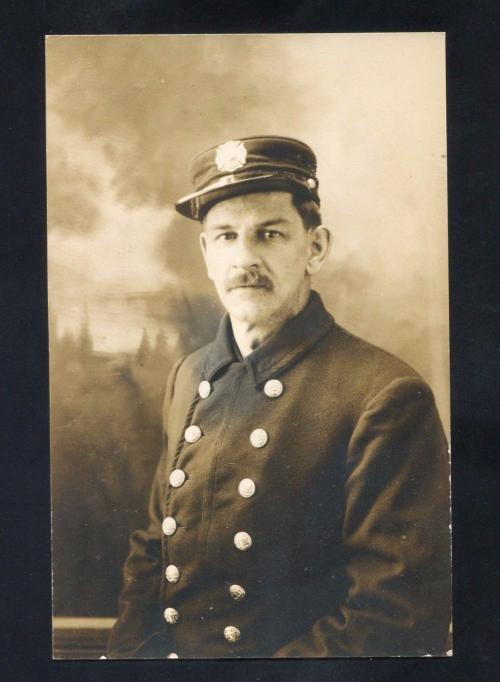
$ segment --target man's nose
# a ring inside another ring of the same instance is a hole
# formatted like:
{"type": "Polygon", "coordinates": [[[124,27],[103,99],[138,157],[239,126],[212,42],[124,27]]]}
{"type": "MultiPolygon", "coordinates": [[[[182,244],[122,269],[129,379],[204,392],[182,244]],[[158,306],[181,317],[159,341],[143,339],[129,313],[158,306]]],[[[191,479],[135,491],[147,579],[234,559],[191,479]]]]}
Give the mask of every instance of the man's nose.
{"type": "Polygon", "coordinates": [[[257,266],[259,263],[259,258],[255,242],[251,237],[245,236],[241,236],[236,242],[233,254],[233,266],[241,268],[249,268],[257,266]]]}

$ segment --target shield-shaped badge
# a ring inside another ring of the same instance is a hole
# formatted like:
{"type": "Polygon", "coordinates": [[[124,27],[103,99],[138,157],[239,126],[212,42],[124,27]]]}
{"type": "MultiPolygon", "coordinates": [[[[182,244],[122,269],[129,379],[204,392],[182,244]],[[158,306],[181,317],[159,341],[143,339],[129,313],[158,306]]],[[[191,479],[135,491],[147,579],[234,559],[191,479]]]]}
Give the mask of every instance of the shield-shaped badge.
{"type": "Polygon", "coordinates": [[[219,146],[216,151],[215,162],[219,171],[224,172],[231,172],[245,165],[247,154],[247,149],[242,141],[237,141],[231,140],[219,146]]]}

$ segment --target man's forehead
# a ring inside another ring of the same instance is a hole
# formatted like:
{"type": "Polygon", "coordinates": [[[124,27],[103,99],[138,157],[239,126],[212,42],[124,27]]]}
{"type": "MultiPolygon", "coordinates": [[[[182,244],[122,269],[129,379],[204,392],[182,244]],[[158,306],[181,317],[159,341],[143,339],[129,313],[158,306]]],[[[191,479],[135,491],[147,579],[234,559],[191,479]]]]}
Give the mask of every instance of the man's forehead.
{"type": "Polygon", "coordinates": [[[209,226],[225,217],[246,215],[247,216],[278,219],[284,220],[289,219],[296,211],[293,202],[293,198],[291,192],[281,191],[250,193],[229,198],[218,202],[208,209],[204,219],[204,224],[209,226]]]}

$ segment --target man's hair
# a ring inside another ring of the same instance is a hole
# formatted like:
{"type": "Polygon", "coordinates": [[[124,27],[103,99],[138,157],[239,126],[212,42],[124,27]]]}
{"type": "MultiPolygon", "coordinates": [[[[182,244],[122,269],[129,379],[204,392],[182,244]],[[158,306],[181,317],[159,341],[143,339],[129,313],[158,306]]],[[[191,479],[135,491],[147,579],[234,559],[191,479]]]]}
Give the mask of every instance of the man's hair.
{"type": "Polygon", "coordinates": [[[302,219],[305,229],[309,230],[322,224],[322,220],[319,203],[310,198],[298,193],[292,193],[292,202],[297,211],[302,219]]]}

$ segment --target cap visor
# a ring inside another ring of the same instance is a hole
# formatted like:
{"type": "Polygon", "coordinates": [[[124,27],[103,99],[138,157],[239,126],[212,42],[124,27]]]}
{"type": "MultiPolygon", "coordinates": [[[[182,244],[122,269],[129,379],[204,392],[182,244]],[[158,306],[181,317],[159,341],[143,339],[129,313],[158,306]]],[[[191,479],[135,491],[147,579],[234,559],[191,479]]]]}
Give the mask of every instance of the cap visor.
{"type": "Polygon", "coordinates": [[[284,175],[275,173],[234,180],[223,185],[215,183],[197,192],[182,197],[175,205],[176,210],[184,216],[196,220],[200,218],[200,213],[205,211],[214,204],[226,199],[240,195],[263,191],[294,191],[301,190],[312,196],[313,194],[308,186],[297,179],[284,175]]]}

